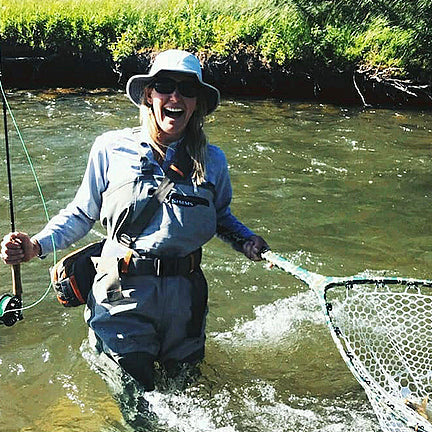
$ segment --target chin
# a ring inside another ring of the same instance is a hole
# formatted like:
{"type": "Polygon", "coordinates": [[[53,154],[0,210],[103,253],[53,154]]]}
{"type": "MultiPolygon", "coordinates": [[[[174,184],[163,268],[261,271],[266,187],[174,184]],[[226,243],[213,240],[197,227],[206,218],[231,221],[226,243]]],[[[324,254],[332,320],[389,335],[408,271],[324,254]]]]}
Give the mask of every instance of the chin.
{"type": "Polygon", "coordinates": [[[181,136],[183,133],[185,129],[185,127],[182,123],[182,125],[174,125],[163,128],[163,130],[166,135],[175,136],[181,136]]]}

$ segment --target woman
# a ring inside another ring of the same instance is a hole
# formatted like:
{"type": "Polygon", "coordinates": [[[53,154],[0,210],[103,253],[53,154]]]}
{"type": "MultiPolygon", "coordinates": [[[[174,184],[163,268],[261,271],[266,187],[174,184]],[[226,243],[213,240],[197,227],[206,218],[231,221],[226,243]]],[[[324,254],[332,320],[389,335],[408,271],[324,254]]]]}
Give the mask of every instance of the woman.
{"type": "Polygon", "coordinates": [[[183,364],[195,364],[204,357],[205,319],[207,308],[207,286],[200,267],[201,247],[216,234],[227,241],[252,260],[261,260],[260,252],[267,244],[237,220],[230,212],[231,188],[225,156],[219,148],[209,145],[203,130],[204,117],[216,109],[219,102],[219,91],[203,81],[200,63],[194,55],[181,50],[168,50],[157,56],[148,74],[132,76],[127,85],[127,95],[140,109],[142,128],[107,132],[97,138],[92,148],[83,181],[73,201],[46,225],[43,230],[31,238],[25,233],[9,233],[2,241],[2,259],[7,264],[18,264],[53,251],[52,242],[59,249],[65,248],[88,233],[95,221],[100,220],[107,230],[107,239],[100,259],[95,260],[97,273],[85,313],[94,345],[113,359],[148,390],[154,389],[154,362],[171,371],[183,364]],[[142,217],[142,208],[157,191],[162,178],[177,173],[174,185],[146,226],[135,225],[142,217]],[[131,226],[141,227],[134,237],[130,235],[131,226]]]}

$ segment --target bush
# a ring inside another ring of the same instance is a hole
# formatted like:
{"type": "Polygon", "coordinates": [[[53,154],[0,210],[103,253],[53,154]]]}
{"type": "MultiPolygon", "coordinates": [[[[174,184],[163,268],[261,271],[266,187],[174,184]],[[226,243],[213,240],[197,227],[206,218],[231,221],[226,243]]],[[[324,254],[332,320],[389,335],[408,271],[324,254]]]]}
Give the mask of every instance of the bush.
{"type": "Polygon", "coordinates": [[[5,43],[52,52],[79,53],[83,51],[100,52],[112,56],[117,61],[143,50],[156,51],[174,47],[224,56],[229,56],[244,47],[260,56],[262,60],[288,66],[300,62],[309,67],[324,66],[339,69],[360,67],[387,68],[400,74],[415,73],[429,76],[432,64],[432,0],[409,2],[398,0],[240,0],[234,3],[230,0],[46,0],[40,3],[29,0],[3,0],[0,21],[0,34],[5,43]]]}
{"type": "Polygon", "coordinates": [[[374,18],[367,29],[355,38],[352,45],[347,50],[348,57],[355,61],[360,62],[369,67],[384,69],[390,68],[396,70],[401,74],[406,71],[410,61],[414,57],[413,30],[405,30],[396,26],[391,26],[387,20],[383,18],[374,18]]]}

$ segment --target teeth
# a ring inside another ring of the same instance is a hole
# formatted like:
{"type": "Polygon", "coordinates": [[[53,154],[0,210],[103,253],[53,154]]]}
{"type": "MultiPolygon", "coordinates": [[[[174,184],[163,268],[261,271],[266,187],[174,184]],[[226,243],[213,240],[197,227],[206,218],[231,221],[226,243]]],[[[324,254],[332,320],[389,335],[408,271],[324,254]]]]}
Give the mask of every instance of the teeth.
{"type": "Polygon", "coordinates": [[[183,109],[179,108],[169,107],[164,108],[168,111],[175,112],[183,112],[183,109]]]}

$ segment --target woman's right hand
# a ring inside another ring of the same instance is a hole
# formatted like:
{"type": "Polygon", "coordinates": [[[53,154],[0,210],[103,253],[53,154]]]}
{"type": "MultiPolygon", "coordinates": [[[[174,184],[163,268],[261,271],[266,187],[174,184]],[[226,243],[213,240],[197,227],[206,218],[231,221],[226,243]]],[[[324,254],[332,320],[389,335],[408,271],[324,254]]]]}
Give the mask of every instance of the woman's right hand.
{"type": "Polygon", "coordinates": [[[20,232],[14,232],[6,235],[1,243],[1,259],[5,264],[14,265],[29,261],[40,254],[41,251],[39,243],[35,240],[31,240],[28,234],[20,232]]]}

